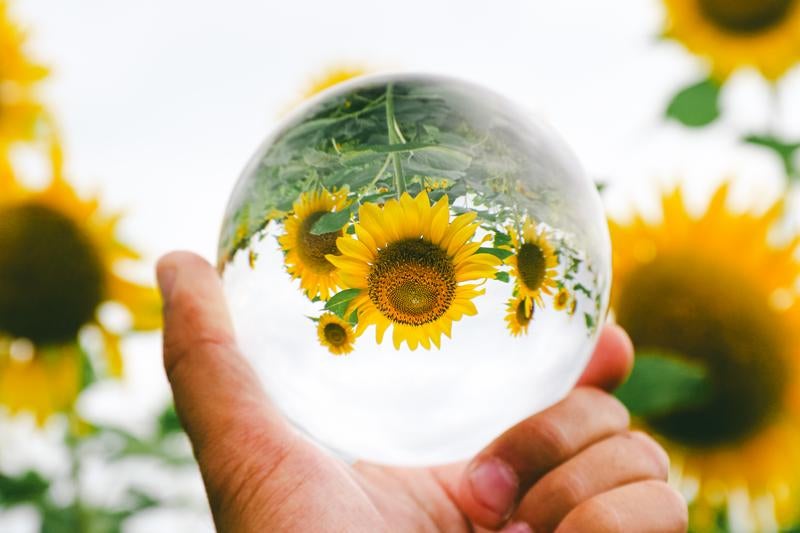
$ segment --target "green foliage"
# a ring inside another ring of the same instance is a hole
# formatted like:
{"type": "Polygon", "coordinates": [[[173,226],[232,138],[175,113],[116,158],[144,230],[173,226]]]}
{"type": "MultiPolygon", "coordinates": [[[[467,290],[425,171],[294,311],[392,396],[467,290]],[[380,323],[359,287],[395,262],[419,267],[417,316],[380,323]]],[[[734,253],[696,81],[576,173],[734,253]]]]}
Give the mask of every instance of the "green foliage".
{"type": "Polygon", "coordinates": [[[510,282],[510,276],[508,272],[500,271],[502,272],[497,272],[495,275],[495,279],[502,282],[506,283],[510,282]]]}
{"type": "Polygon", "coordinates": [[[707,126],[716,120],[720,115],[719,101],[721,85],[713,79],[707,79],[691,85],[678,92],[669,104],[666,111],[666,116],[675,120],[686,126],[695,128],[707,126]]]}
{"type": "Polygon", "coordinates": [[[351,215],[350,210],[344,209],[346,210],[328,213],[320,217],[311,229],[310,233],[317,235],[339,231],[349,222],[351,215]]]}
{"type": "Polygon", "coordinates": [[[49,488],[50,483],[39,474],[33,471],[27,471],[17,476],[11,476],[0,474],[0,507],[6,506],[10,506],[25,502],[32,502],[39,501],[45,494],[49,488]]]}
{"type": "Polygon", "coordinates": [[[743,141],[750,144],[763,147],[774,152],[780,159],[783,164],[787,178],[796,180],[800,180],[800,168],[798,168],[798,153],[800,150],[800,142],[788,142],[771,135],[754,135],[744,136],[743,141]]]}
{"type": "MultiPolygon", "coordinates": [[[[513,214],[511,208],[519,194],[545,204],[553,199],[546,190],[531,192],[520,186],[522,173],[528,162],[519,159],[524,152],[515,148],[521,142],[515,132],[501,129],[485,130],[488,119],[466,104],[455,89],[415,81],[384,86],[366,87],[321,103],[298,121],[286,127],[250,171],[250,180],[237,191],[223,225],[220,261],[228,261],[238,249],[246,249],[251,238],[261,232],[276,213],[291,211],[292,203],[304,192],[319,187],[335,190],[348,189],[354,212],[363,201],[381,203],[406,191],[415,196],[431,182],[446,182],[446,187],[430,191],[429,196],[434,202],[446,193],[452,205],[459,198],[468,199],[469,211],[477,213],[480,220],[496,227],[507,222],[513,214]]],[[[314,226],[313,233],[336,231],[348,224],[343,212],[323,216],[314,226]]]]}
{"type": "Polygon", "coordinates": [[[711,390],[705,369],[674,356],[654,353],[637,353],[634,369],[628,380],[615,391],[616,395],[635,416],[650,417],[669,413],[676,410],[698,405],[706,401],[711,390]]]}
{"type": "Polygon", "coordinates": [[[514,254],[509,249],[498,248],[480,247],[475,253],[482,253],[492,255],[500,259],[500,260],[504,260],[514,254]]]}
{"type": "Polygon", "coordinates": [[[349,305],[352,299],[353,299],[362,291],[359,289],[346,289],[336,294],[327,301],[325,305],[325,309],[344,319],[349,305]]]}
{"type": "Polygon", "coordinates": [[[158,425],[158,436],[162,438],[183,432],[183,428],[173,404],[170,403],[159,416],[157,421],[158,425]]]}

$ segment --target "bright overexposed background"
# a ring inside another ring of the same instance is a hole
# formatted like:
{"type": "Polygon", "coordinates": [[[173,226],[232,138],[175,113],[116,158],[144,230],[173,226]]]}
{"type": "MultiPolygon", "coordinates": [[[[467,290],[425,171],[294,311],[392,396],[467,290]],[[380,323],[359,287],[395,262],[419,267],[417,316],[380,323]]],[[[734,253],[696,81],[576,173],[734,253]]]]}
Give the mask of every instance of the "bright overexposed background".
{"type": "MultiPolygon", "coordinates": [[[[212,260],[216,254],[216,240],[227,197],[242,167],[258,144],[313,79],[333,65],[354,65],[373,70],[421,70],[453,75],[482,83],[545,115],[574,148],[591,176],[610,185],[607,196],[611,210],[621,213],[632,198],[644,205],[654,205],[653,183],[687,182],[697,203],[719,180],[736,174],[738,198],[764,204],[777,194],[783,178],[780,162],[767,152],[737,143],[737,134],[765,129],[772,106],[781,105],[776,129],[800,137],[800,99],[786,96],[800,91],[800,74],[796,70],[778,87],[779,105],[759,78],[744,72],[724,89],[725,119],[697,134],[662,122],[663,108],[677,89],[703,76],[703,66],[674,43],[659,40],[663,14],[658,0],[567,1],[505,0],[501,2],[413,0],[385,4],[357,0],[225,1],[20,0],[14,3],[16,15],[30,30],[33,55],[54,69],[44,95],[61,123],[70,175],[83,193],[100,192],[109,208],[129,213],[121,227],[124,238],[146,253],[147,266],[129,273],[143,281],[153,281],[152,264],[159,255],[176,248],[193,250],[212,260]]],[[[83,398],[82,410],[92,417],[141,430],[169,398],[161,367],[159,337],[149,334],[126,342],[127,375],[121,384],[102,384],[83,398]]],[[[0,426],[0,461],[45,466],[59,461],[48,454],[29,424],[0,426]]],[[[130,524],[130,531],[197,531],[209,527],[206,516],[160,516],[130,524]]],[[[202,505],[197,477],[184,481],[202,505]]],[[[97,472],[98,491],[109,481],[97,472]]]]}

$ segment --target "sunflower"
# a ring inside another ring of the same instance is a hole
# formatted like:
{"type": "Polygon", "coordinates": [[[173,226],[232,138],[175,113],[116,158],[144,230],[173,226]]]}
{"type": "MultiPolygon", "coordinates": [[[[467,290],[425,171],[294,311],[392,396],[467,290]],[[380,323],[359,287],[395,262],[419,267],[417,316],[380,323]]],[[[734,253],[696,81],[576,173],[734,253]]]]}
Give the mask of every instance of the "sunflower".
{"type": "Polygon", "coordinates": [[[449,200],[445,194],[433,207],[424,190],[414,198],[405,192],[399,200],[391,199],[381,208],[371,202],[360,206],[354,237],[346,236],[337,239],[336,243],[341,255],[327,255],[328,260],[338,267],[344,286],[362,290],[351,302],[349,309],[358,313],[357,336],[369,326],[375,324],[377,343],[381,342],[388,327],[393,325],[393,344],[398,350],[404,341],[412,351],[420,344],[429,350],[431,342],[439,348],[441,335],[450,336],[452,323],[467,315],[476,315],[477,311],[472,299],[484,292],[477,283],[463,283],[470,281],[492,279],[500,262],[496,257],[478,252],[481,243],[472,241],[479,224],[474,223],[476,212],[463,213],[449,222],[449,200]]]}
{"type": "Polygon", "coordinates": [[[9,144],[21,140],[26,141],[33,140],[37,134],[37,126],[45,120],[46,116],[43,106],[38,102],[34,94],[37,83],[47,75],[47,69],[31,61],[26,55],[24,51],[26,36],[8,16],[8,7],[6,1],[0,0],[0,149],[6,149],[9,144]]]}
{"type": "Polygon", "coordinates": [[[560,311],[567,309],[572,310],[572,296],[566,288],[562,286],[558,289],[557,293],[553,296],[553,304],[555,310],[560,311]]]}
{"type": "Polygon", "coordinates": [[[339,212],[347,207],[347,191],[343,190],[333,193],[321,188],[310,192],[302,193],[293,206],[293,214],[285,220],[285,233],[278,240],[285,253],[285,265],[292,278],[301,280],[301,287],[310,299],[319,298],[326,301],[340,284],[339,275],[334,266],[325,256],[339,253],[335,241],[344,234],[342,230],[319,234],[312,233],[313,227],[323,215],[333,212],[339,212]]]}
{"type": "Polygon", "coordinates": [[[521,238],[515,228],[509,227],[509,233],[514,253],[505,261],[513,267],[512,271],[516,279],[516,289],[520,296],[530,298],[541,307],[543,303],[542,294],[551,295],[553,290],[557,285],[556,280],[558,259],[544,232],[537,231],[536,224],[529,219],[525,219],[522,227],[521,238]]]}
{"type": "Polygon", "coordinates": [[[131,330],[148,330],[160,327],[160,302],[154,289],[133,283],[117,275],[114,270],[120,260],[138,259],[137,253],[114,238],[119,216],[106,216],[99,211],[98,200],[82,200],[61,174],[60,153],[55,148],[52,154],[54,177],[49,187],[41,191],[29,190],[18,181],[6,160],[0,167],[0,319],[0,402],[13,411],[32,411],[41,424],[53,412],[69,409],[81,388],[82,355],[87,351],[80,341],[84,331],[94,331],[103,344],[105,372],[118,377],[122,371],[120,348],[121,333],[106,326],[99,316],[101,305],[112,301],[128,311],[131,330]]]}
{"type": "Polygon", "coordinates": [[[800,59],[800,0],[663,0],[667,11],[667,22],[666,35],[683,43],[689,51],[710,60],[714,77],[723,80],[740,67],[753,67],[759,70],[765,78],[775,81],[779,78],[800,59]]]}
{"type": "MultiPolygon", "coordinates": [[[[779,520],[791,520],[800,497],[800,349],[800,305],[795,286],[800,266],[795,253],[800,238],[780,245],[771,240],[773,227],[781,215],[782,201],[761,214],[731,212],[728,207],[728,185],[724,185],[715,192],[704,214],[694,218],[687,213],[680,188],[662,198],[663,214],[661,223],[649,223],[638,216],[625,225],[611,221],[614,273],[612,305],[617,321],[629,332],[637,351],[663,354],[683,359],[707,369],[711,391],[708,402],[642,420],[643,424],[662,439],[678,467],[677,478],[699,486],[696,509],[707,510],[730,495],[749,494],[758,504],[763,521],[765,503],[779,520]]],[[[767,520],[754,528],[770,528],[767,520]]]]}
{"type": "Polygon", "coordinates": [[[509,330],[512,336],[516,337],[527,333],[530,323],[533,319],[534,307],[530,298],[514,297],[507,302],[507,314],[505,318],[509,330]]]}
{"type": "Polygon", "coordinates": [[[319,340],[321,345],[327,347],[330,352],[336,355],[341,355],[349,353],[353,350],[353,346],[356,337],[350,324],[332,313],[326,313],[318,320],[317,331],[319,340]]]}

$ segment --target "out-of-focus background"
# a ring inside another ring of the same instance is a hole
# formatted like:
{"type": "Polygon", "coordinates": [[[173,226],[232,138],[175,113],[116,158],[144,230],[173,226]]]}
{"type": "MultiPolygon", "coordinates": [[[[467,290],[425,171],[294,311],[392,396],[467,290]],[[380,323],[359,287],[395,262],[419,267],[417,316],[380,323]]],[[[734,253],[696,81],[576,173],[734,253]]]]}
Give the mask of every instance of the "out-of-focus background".
{"type": "MultiPolygon", "coordinates": [[[[0,25],[0,133],[6,178],[0,178],[0,276],[22,249],[3,235],[3,217],[31,197],[70,211],[81,223],[99,225],[97,213],[75,207],[98,195],[102,213],[124,213],[115,228],[115,237],[141,253],[141,259],[108,253],[121,282],[116,305],[109,305],[61,351],[47,350],[52,332],[33,327],[32,342],[0,334],[0,414],[0,531],[152,532],[212,530],[199,477],[173,412],[162,368],[157,323],[141,318],[158,305],[149,291],[155,258],[171,249],[190,249],[212,260],[226,199],[245,162],[281,116],[335,72],[410,70],[449,74],[481,83],[520,102],[550,121],[567,139],[601,189],[614,224],[618,316],[653,306],[693,308],[697,312],[652,314],[676,334],[693,339],[680,346],[659,346],[665,336],[641,339],[641,352],[686,350],[701,374],[667,363],[667,404],[654,407],[635,382],[623,393],[644,426],[661,434],[673,454],[673,480],[691,502],[694,531],[771,531],[792,528],[800,502],[800,464],[794,444],[800,442],[793,374],[800,347],[788,333],[773,349],[752,348],[752,343],[768,344],[800,324],[795,307],[800,256],[791,243],[797,231],[795,189],[800,155],[800,2],[715,2],[704,0],[525,1],[452,3],[409,0],[393,7],[352,0],[329,3],[300,0],[289,2],[130,2],[15,0],[0,3],[10,22],[0,25]],[[624,289],[655,257],[694,257],[703,251],[709,260],[674,264],[673,270],[733,265],[730,286],[713,287],[712,276],[653,280],[650,288],[684,284],[683,300],[670,301],[672,290],[630,305],[624,289]],[[725,393],[765,407],[736,414],[724,409],[725,393]],[[730,194],[714,212],[706,206],[722,182],[730,183],[730,194]],[[687,395],[669,399],[675,389],[695,391],[711,403],[684,405],[687,395]],[[63,355],[78,362],[58,372],[40,362],[63,355]],[[680,201],[661,201],[680,184],[687,215],[680,201]],[[780,200],[788,203],[782,212],[762,217],[762,212],[780,200]],[[695,413],[670,418],[669,406],[695,413]],[[114,362],[119,337],[124,371],[114,362]],[[713,320],[698,320],[719,308],[728,309],[713,320]],[[645,217],[639,225],[629,222],[637,210],[645,217]],[[743,339],[728,334],[743,329],[753,335],[743,339]],[[699,435],[709,425],[720,430],[711,436],[699,435]],[[744,372],[736,357],[753,363],[744,372]],[[72,395],[68,376],[80,382],[72,395]],[[727,312],[738,304],[748,312],[727,312]],[[729,302],[729,293],[747,294],[729,302]]],[[[4,309],[19,296],[0,296],[0,331],[4,309]]],[[[0,292],[23,289],[0,279],[0,292]]],[[[631,322],[629,329],[653,332],[653,328],[631,322]]],[[[646,365],[634,379],[653,378],[646,365]]]]}

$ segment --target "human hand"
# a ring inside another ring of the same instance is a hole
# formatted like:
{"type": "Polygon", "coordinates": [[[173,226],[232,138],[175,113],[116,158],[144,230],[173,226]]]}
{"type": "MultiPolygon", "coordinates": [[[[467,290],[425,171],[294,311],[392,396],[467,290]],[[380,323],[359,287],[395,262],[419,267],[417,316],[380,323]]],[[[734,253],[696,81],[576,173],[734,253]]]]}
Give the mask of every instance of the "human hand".
{"type": "Polygon", "coordinates": [[[686,530],[687,512],[683,499],[665,483],[669,461],[664,451],[645,434],[629,431],[629,414],[617,400],[599,389],[611,389],[623,379],[632,365],[632,346],[623,331],[613,326],[604,329],[593,358],[578,385],[564,400],[510,428],[469,462],[425,468],[397,468],[365,463],[348,465],[324,452],[295,432],[269,400],[249,364],[239,353],[216,270],[198,256],[179,252],[163,257],[157,268],[165,305],[164,364],[174,395],[177,412],[192,443],[200,467],[217,529],[222,532],[305,531],[429,531],[464,532],[502,529],[507,532],[681,532],[686,530]]]}

